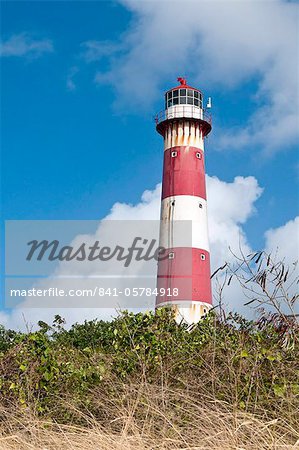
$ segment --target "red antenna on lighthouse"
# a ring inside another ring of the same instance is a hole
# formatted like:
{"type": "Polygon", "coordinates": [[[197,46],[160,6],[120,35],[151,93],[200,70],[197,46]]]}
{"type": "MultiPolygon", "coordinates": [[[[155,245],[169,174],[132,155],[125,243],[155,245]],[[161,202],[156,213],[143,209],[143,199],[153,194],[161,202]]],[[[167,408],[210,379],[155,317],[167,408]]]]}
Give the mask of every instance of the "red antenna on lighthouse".
{"type": "Polygon", "coordinates": [[[178,77],[177,80],[182,86],[186,86],[187,85],[187,81],[186,78],[182,77],[178,77]]]}

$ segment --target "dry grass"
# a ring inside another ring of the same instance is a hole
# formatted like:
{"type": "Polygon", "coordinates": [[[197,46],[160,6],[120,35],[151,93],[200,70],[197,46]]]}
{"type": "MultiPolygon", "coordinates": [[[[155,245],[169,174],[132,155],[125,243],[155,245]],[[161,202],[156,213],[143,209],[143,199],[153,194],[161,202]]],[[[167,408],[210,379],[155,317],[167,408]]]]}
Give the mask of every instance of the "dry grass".
{"type": "Polygon", "coordinates": [[[232,410],[230,406],[203,395],[201,400],[188,388],[172,390],[164,386],[155,386],[144,383],[128,385],[119,390],[119,397],[112,401],[105,397],[103,391],[94,393],[99,411],[107,410],[107,414],[96,417],[96,414],[84,414],[69,403],[69,408],[85,422],[84,426],[58,424],[48,421],[39,420],[34,413],[27,410],[16,412],[1,411],[0,450],[72,450],[163,450],[232,450],[299,449],[299,434],[295,429],[279,418],[270,420],[266,417],[259,417],[243,412],[232,410]]]}

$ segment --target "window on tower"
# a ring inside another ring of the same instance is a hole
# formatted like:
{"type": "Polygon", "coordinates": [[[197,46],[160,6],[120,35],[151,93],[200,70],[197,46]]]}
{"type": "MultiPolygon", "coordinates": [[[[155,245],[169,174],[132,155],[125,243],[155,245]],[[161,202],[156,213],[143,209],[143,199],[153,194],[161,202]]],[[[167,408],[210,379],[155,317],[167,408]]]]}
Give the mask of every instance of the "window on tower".
{"type": "Polygon", "coordinates": [[[167,93],[166,92],[165,99],[165,104],[166,108],[168,108],[172,106],[172,91],[171,91],[167,93]]]}

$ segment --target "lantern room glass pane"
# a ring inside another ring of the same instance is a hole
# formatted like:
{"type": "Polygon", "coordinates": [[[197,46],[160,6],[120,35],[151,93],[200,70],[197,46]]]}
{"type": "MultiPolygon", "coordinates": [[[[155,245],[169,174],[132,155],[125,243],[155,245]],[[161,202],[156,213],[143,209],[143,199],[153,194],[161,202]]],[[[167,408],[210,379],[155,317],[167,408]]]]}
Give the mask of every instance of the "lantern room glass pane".
{"type": "Polygon", "coordinates": [[[179,103],[179,99],[178,98],[174,98],[173,101],[173,105],[177,105],[179,103]]]}
{"type": "Polygon", "coordinates": [[[199,105],[199,100],[195,98],[194,101],[194,105],[198,107],[199,105]]]}
{"type": "Polygon", "coordinates": [[[187,104],[193,105],[193,97],[189,97],[191,96],[187,97],[187,104]]]}
{"type": "Polygon", "coordinates": [[[180,96],[186,96],[186,89],[180,89],[180,96]]]}
{"type": "Polygon", "coordinates": [[[176,91],[173,91],[173,97],[178,97],[178,90],[174,90],[176,91]]]}
{"type": "Polygon", "coordinates": [[[194,91],[194,97],[197,98],[199,97],[199,92],[198,91],[194,91]]]}
{"type": "Polygon", "coordinates": [[[180,97],[180,104],[186,104],[186,97],[180,97]]]}
{"type": "Polygon", "coordinates": [[[173,103],[172,100],[168,100],[168,104],[167,102],[168,107],[171,107],[173,103]]]}
{"type": "Polygon", "coordinates": [[[168,92],[167,97],[168,95],[168,100],[171,100],[172,98],[172,92],[168,92]]]}
{"type": "Polygon", "coordinates": [[[193,93],[194,91],[190,89],[188,89],[187,92],[187,96],[193,97],[193,93]]]}

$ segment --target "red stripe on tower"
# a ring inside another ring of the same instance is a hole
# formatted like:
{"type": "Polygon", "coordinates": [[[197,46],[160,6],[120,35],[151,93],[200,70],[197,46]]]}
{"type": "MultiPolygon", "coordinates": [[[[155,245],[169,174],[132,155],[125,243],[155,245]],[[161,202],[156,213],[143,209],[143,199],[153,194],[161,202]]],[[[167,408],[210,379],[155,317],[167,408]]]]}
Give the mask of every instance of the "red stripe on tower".
{"type": "Polygon", "coordinates": [[[160,246],[166,248],[166,253],[158,264],[156,308],[163,305],[172,305],[175,309],[177,319],[191,323],[196,322],[212,307],[212,297],[210,275],[210,262],[207,220],[207,207],[204,160],[204,139],[211,129],[211,121],[204,112],[202,92],[187,85],[185,79],[179,78],[181,85],[166,92],[165,97],[165,110],[156,116],[157,131],[164,137],[164,155],[163,178],[160,229],[160,246]]]}
{"type": "Polygon", "coordinates": [[[164,153],[164,165],[163,174],[162,195],[162,199],[170,196],[179,195],[191,195],[200,197],[206,199],[205,175],[204,162],[204,154],[202,150],[196,147],[184,146],[168,148],[164,153]]]}
{"type": "Polygon", "coordinates": [[[160,293],[157,297],[157,304],[168,302],[170,297],[167,288],[178,288],[178,292],[171,297],[176,301],[180,300],[185,302],[189,300],[211,304],[211,293],[209,252],[203,249],[178,247],[176,248],[167,249],[166,255],[173,254],[169,264],[169,259],[162,260],[159,265],[158,272],[158,290],[160,293]]]}

